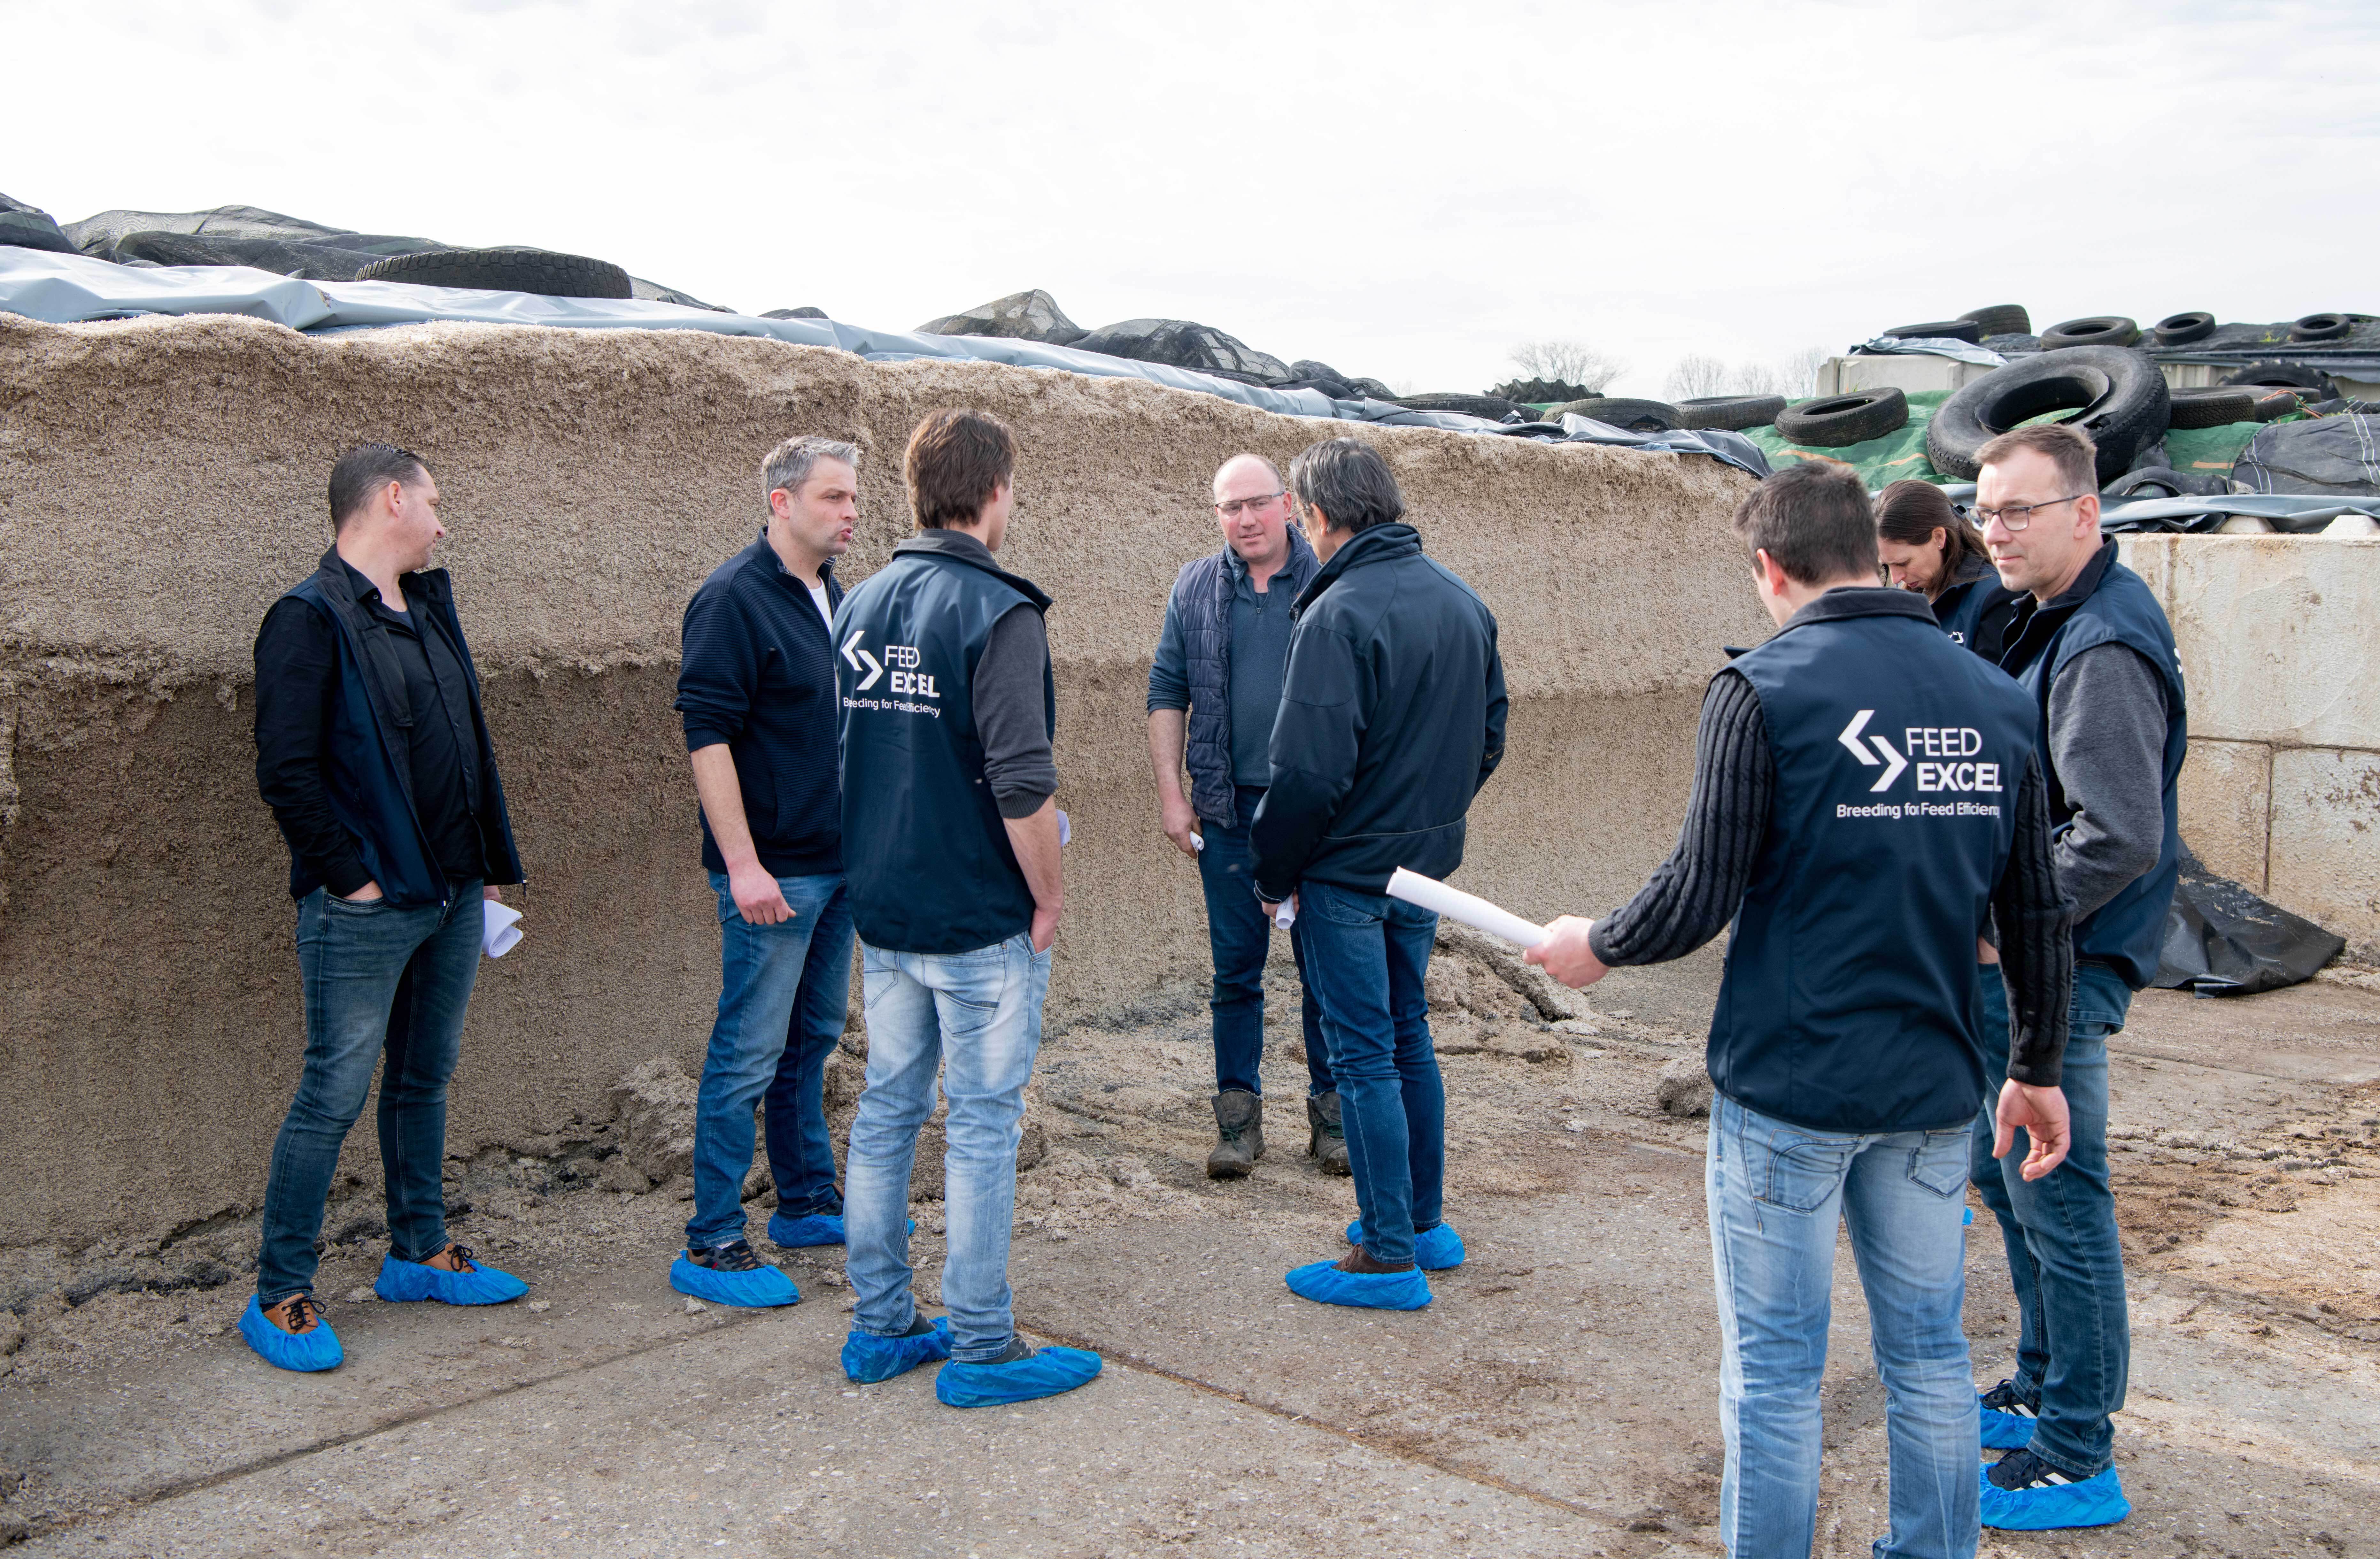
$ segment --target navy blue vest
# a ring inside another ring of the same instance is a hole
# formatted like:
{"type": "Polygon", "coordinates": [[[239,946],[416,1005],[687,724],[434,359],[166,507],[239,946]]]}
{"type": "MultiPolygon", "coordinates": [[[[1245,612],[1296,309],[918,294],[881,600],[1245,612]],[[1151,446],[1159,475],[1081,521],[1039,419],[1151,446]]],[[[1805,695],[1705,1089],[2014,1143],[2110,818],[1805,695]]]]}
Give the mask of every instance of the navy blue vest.
{"type": "Polygon", "coordinates": [[[2135,991],[2148,985],[2155,975],[2167,917],[2178,881],[2181,845],[2179,830],[2178,780],[2187,755],[2185,689],[2175,642],[2167,617],[2144,581],[2116,560],[2117,543],[2109,539],[2070,592],[2085,591],[2079,602],[2060,598],[2032,612],[2017,628],[1999,662],[2034,700],[2039,743],[2047,773],[2053,835],[2063,832],[2080,808],[2062,790],[2050,757],[2047,732],[2049,694],[2055,680],[2077,655],[2107,644],[2121,644],[2141,654],[2160,674],[2166,694],[2168,720],[2162,771],[2163,834],[2157,864],[2099,909],[2075,922],[2073,935],[2076,958],[2107,964],[2135,991]]]}
{"type": "MultiPolygon", "coordinates": [[[[1172,604],[1182,629],[1191,706],[1186,725],[1185,765],[1191,782],[1191,799],[1196,814],[1227,828],[1236,825],[1237,816],[1232,747],[1229,632],[1232,602],[1243,570],[1234,568],[1227,548],[1185,564],[1176,579],[1172,604]]],[[[1318,574],[1321,564],[1296,525],[1286,530],[1291,553],[1281,572],[1268,585],[1293,601],[1318,574]]]]}
{"type": "Polygon", "coordinates": [[[1753,1110],[1810,1129],[1844,1133],[1939,1130],[1972,1122],[1985,1089],[1975,945],[2013,844],[2017,794],[2034,743],[2035,714],[2021,688],[1945,636],[1921,598],[1879,589],[1828,593],[1775,637],[1733,662],[1759,696],[1777,775],[1773,808],[1731,935],[1707,1056],[1717,1088],[1753,1110]]]}
{"type": "MultiPolygon", "coordinates": [[[[1035,904],[988,782],[970,699],[974,672],[996,621],[1020,603],[1046,612],[1050,598],[1025,579],[947,553],[903,552],[847,595],[835,616],[843,776],[843,858],[858,936],[872,947],[897,951],[953,954],[995,945],[1029,929],[1035,904]]],[[[1054,736],[1054,683],[1045,670],[1045,698],[1054,736]]]]}

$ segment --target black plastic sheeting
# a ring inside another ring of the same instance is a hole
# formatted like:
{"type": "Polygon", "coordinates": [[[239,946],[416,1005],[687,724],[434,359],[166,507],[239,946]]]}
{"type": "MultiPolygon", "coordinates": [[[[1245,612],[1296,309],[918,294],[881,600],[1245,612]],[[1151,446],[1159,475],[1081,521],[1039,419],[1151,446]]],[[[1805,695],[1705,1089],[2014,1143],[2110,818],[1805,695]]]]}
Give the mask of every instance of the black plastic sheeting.
{"type": "Polygon", "coordinates": [[[2211,873],[2185,849],[2180,876],[2168,919],[2155,985],[2164,989],[2188,989],[2202,997],[2250,995],[2296,985],[2309,979],[2345,949],[2345,939],[2267,901],[2234,881],[2211,873]]]}

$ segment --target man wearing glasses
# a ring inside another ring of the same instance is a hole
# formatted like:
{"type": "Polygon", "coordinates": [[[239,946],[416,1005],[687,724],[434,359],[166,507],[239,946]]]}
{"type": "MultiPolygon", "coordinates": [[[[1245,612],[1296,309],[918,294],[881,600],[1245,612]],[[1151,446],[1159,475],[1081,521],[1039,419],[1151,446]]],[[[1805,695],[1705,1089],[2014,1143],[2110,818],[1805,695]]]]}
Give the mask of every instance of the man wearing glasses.
{"type": "MultiPolygon", "coordinates": [[[[1213,1101],[1220,1139],[1207,1164],[1210,1178],[1245,1177],[1263,1150],[1259,1068],[1263,1041],[1263,981],[1271,928],[1252,888],[1249,824],[1269,783],[1269,744],[1281,696],[1293,603],[1321,566],[1293,517],[1281,473],[1263,456],[1244,453],[1225,462],[1213,477],[1214,510],[1224,546],[1182,568],[1169,601],[1148,683],[1149,738],[1165,836],[1198,864],[1208,911],[1213,969],[1211,1016],[1218,1090],[1213,1101]],[[1191,786],[1185,798],[1182,781],[1185,762],[1191,786]]],[[[1309,1076],[1309,1154],[1326,1173],[1350,1173],[1336,1086],[1328,1063],[1315,997],[1304,992],[1303,1025],[1309,1076]]]]}
{"type": "MultiPolygon", "coordinates": [[[[1983,1444],[2007,1453],[1987,1471],[1982,1525],[2010,1530],[2110,1525],[2130,1512],[2113,1463],[2111,1413],[2124,1405],[2129,1353],[2124,1277],[2107,1158],[2107,1037],[2123,1027],[2131,995],[2152,980],[2180,861],[2177,784],[2186,752],[2184,686],[2168,622],[2144,582],[2117,561],[2117,542],[2101,538],[2094,445],[2076,429],[2055,424],[2019,428],[1984,446],[1975,514],[2012,612],[1998,663],[2034,695],[2048,768],[2056,885],[2073,902],[2074,987],[2062,1082],[2071,1116],[2071,1151],[2054,1173],[2029,1183],[2015,1172],[2022,1150],[1995,1164],[1988,1105],[1973,1127],[1973,1179],[1999,1221],[2022,1323],[2016,1374],[1982,1396],[1983,1444]]],[[[2009,1022],[1996,950],[1984,945],[1985,1031],[1994,1093],[2006,1067],[2009,1022]]]]}

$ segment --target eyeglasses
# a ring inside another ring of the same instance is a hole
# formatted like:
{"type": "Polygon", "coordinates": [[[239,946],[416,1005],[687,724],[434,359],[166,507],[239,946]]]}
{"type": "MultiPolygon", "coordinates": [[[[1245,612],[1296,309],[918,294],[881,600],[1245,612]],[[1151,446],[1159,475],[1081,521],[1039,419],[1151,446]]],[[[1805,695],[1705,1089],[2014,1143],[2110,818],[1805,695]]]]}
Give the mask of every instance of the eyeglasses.
{"type": "Polygon", "coordinates": [[[1285,494],[1285,489],[1280,489],[1270,494],[1215,503],[1216,512],[1226,519],[1235,519],[1243,513],[1269,504],[1285,494]]]}
{"type": "Polygon", "coordinates": [[[2028,528],[2034,513],[2038,510],[2077,501],[2088,494],[2079,494],[2036,503],[1993,508],[1976,508],[1971,511],[1978,525],[1987,526],[1996,520],[2011,533],[2019,533],[2028,528]]]}

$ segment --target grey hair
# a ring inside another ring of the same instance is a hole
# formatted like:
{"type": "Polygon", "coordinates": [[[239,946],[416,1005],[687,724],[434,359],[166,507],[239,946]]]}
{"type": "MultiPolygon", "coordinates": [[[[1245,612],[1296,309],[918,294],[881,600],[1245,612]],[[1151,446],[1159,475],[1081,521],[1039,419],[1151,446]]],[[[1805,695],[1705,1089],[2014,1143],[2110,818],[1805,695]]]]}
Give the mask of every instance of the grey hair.
{"type": "Polygon", "coordinates": [[[1394,477],[1383,457],[1368,444],[1353,438],[1343,437],[1317,442],[1304,450],[1291,462],[1290,483],[1303,507],[1320,510],[1331,528],[1356,532],[1401,519],[1405,506],[1394,477]]]}
{"type": "Polygon", "coordinates": [[[796,494],[820,459],[828,459],[845,464],[856,471],[860,453],[855,444],[815,436],[801,436],[786,440],[771,451],[765,459],[761,470],[764,506],[770,493],[780,489],[796,494]]]}

